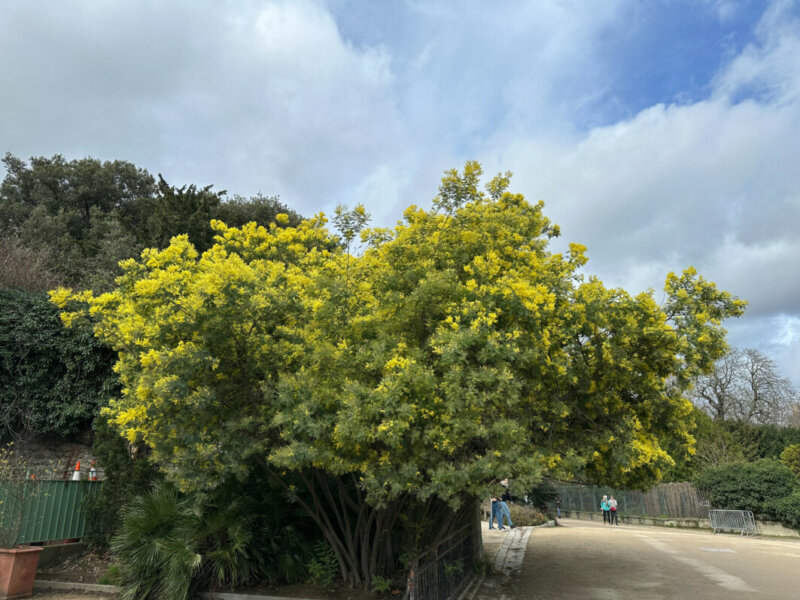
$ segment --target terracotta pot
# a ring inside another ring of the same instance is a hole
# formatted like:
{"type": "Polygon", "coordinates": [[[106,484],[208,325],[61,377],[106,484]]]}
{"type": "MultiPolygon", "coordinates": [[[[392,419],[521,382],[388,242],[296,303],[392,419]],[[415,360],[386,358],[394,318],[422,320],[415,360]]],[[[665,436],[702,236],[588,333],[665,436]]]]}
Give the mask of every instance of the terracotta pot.
{"type": "Polygon", "coordinates": [[[8,600],[27,597],[31,596],[40,553],[43,548],[39,547],[21,547],[12,549],[0,549],[0,600],[8,600]]]}

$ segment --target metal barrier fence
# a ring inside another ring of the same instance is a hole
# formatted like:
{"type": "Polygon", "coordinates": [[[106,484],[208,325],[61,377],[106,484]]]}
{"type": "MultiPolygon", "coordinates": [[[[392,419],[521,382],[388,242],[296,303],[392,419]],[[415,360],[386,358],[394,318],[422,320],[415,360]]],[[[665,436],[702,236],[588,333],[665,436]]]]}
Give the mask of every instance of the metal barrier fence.
{"type": "Polygon", "coordinates": [[[742,535],[758,535],[758,530],[752,511],[738,510],[709,510],[709,517],[714,534],[723,531],[740,531],[742,535]]]}
{"type": "Polygon", "coordinates": [[[24,483],[24,488],[19,496],[0,481],[0,525],[8,527],[22,518],[19,543],[27,544],[69,539],[80,539],[85,532],[86,518],[79,508],[83,497],[100,489],[102,482],[50,480],[29,480],[24,483]]]}
{"type": "Polygon", "coordinates": [[[436,546],[425,552],[411,562],[407,583],[406,599],[411,600],[450,600],[457,597],[468,583],[473,571],[473,548],[472,525],[468,524],[457,530],[436,546]]]}
{"type": "Polygon", "coordinates": [[[561,509],[595,512],[600,511],[600,503],[603,495],[614,495],[618,503],[618,509],[622,514],[643,516],[681,518],[708,518],[709,502],[706,496],[689,483],[671,483],[659,485],[646,492],[585,485],[580,484],[558,483],[555,487],[561,502],[561,509]]]}

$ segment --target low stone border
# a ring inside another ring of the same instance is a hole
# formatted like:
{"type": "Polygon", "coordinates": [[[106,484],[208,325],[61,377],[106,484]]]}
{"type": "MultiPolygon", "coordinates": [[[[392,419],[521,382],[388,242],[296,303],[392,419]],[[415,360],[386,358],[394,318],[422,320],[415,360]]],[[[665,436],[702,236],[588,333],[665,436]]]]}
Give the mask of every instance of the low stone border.
{"type": "Polygon", "coordinates": [[[533,526],[535,528],[539,528],[554,527],[558,525],[557,521],[555,520],[551,520],[539,525],[533,526]]]}
{"type": "Polygon", "coordinates": [[[203,592],[198,595],[203,599],[210,600],[309,600],[311,599],[295,598],[290,598],[273,596],[235,593],[225,592],[203,592]]]}
{"type": "Polygon", "coordinates": [[[41,590],[77,591],[94,592],[112,595],[118,594],[121,590],[120,586],[74,582],[53,581],[36,579],[34,582],[34,590],[41,590]]]}
{"type": "MultiPolygon", "coordinates": [[[[34,585],[34,590],[55,590],[67,592],[75,591],[101,593],[111,595],[117,595],[121,590],[120,586],[73,582],[52,581],[44,580],[35,580],[34,585]]],[[[291,598],[254,594],[248,594],[224,592],[201,592],[198,597],[208,600],[310,600],[312,599],[295,598],[291,598]]]]}
{"type": "Polygon", "coordinates": [[[473,574],[465,589],[462,591],[457,600],[473,600],[473,599],[483,583],[486,574],[481,574],[480,576],[473,574]]]}

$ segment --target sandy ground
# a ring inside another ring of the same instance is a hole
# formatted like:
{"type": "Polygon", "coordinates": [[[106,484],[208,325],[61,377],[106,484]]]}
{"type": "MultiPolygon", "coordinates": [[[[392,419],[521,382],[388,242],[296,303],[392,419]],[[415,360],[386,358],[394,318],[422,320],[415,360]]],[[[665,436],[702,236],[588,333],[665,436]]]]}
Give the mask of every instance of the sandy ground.
{"type": "MultiPolygon", "coordinates": [[[[561,528],[534,528],[527,542],[521,565],[515,572],[513,564],[508,564],[495,575],[487,578],[475,597],[479,600],[659,600],[664,599],[697,600],[744,599],[787,600],[800,598],[800,541],[743,537],[685,530],[631,526],[604,526],[599,523],[563,519],[561,528]]],[[[488,552],[497,546],[497,532],[484,531],[488,552]]],[[[494,553],[496,560],[503,551],[503,542],[494,553]]]]}

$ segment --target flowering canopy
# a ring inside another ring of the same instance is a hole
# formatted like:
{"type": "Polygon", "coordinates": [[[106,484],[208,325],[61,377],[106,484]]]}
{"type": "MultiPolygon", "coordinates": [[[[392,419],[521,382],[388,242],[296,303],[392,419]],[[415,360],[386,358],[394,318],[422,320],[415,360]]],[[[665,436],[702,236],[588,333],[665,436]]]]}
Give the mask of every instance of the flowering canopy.
{"type": "MultiPolygon", "coordinates": [[[[115,291],[97,296],[60,289],[51,294],[66,321],[89,316],[98,336],[119,352],[117,367],[124,389],[105,411],[127,439],[145,441],[169,475],[187,489],[212,486],[228,475],[247,476],[247,465],[259,458],[285,470],[313,468],[335,475],[357,473],[368,500],[377,506],[409,493],[422,500],[436,496],[455,503],[462,494],[484,494],[501,475],[532,483],[545,471],[558,474],[582,468],[588,476],[621,485],[647,485],[672,461],[664,449],[666,443],[690,446],[691,405],[683,394],[693,376],[709,368],[725,349],[723,319],[741,314],[744,304],[690,270],[667,278],[665,305],[659,306],[649,292],[633,296],[579,273],[586,262],[583,246],[573,244],[565,255],[549,252],[547,240],[560,232],[542,213],[542,207],[506,190],[509,176],[499,176],[479,190],[480,165],[469,161],[462,172],[448,171],[431,210],[411,206],[395,228],[362,230],[363,254],[348,252],[354,229],[341,232],[347,244],[327,230],[323,214],[293,227],[213,224],[215,245],[200,256],[182,235],[163,250],[147,249],[139,260],[127,260],[115,291]]],[[[363,225],[364,210],[358,207],[344,223],[363,225]]]]}

